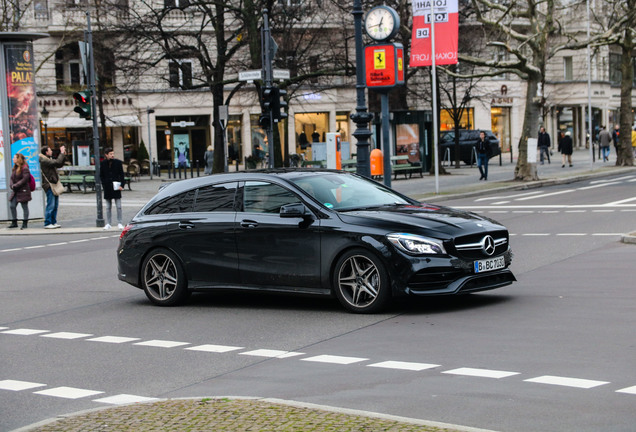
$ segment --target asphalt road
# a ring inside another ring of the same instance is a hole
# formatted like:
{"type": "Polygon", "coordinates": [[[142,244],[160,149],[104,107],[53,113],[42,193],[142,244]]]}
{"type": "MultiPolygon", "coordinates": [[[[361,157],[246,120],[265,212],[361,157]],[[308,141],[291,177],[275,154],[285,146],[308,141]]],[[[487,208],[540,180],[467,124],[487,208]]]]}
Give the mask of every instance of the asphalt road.
{"type": "Polygon", "coordinates": [[[1,239],[0,270],[3,275],[0,300],[0,430],[9,430],[61,414],[102,406],[126,399],[230,395],[274,397],[505,431],[634,431],[636,397],[636,347],[632,333],[636,323],[636,293],[633,282],[636,247],[619,242],[621,234],[636,229],[636,175],[625,175],[535,190],[506,192],[444,202],[448,205],[469,209],[499,220],[510,229],[515,258],[513,269],[519,281],[507,288],[459,298],[419,299],[398,302],[386,314],[367,316],[347,314],[335,301],[273,296],[218,293],[193,296],[191,303],[177,308],[151,307],[143,292],[119,282],[115,277],[117,236],[113,233],[76,236],[35,236],[1,239]]]}

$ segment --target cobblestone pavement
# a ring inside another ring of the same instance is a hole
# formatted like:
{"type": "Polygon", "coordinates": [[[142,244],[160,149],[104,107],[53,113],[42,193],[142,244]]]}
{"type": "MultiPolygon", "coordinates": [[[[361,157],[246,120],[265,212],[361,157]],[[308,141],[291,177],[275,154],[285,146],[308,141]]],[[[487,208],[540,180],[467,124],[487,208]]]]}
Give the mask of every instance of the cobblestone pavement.
{"type": "Polygon", "coordinates": [[[397,417],[376,415],[348,410],[337,410],[305,404],[292,403],[276,400],[220,398],[198,398],[194,399],[165,400],[152,403],[136,404],[107,409],[93,410],[21,429],[20,432],[63,432],[168,431],[220,431],[237,432],[243,431],[282,432],[290,431],[341,432],[378,432],[382,431],[405,432],[488,432],[484,430],[397,417]]]}

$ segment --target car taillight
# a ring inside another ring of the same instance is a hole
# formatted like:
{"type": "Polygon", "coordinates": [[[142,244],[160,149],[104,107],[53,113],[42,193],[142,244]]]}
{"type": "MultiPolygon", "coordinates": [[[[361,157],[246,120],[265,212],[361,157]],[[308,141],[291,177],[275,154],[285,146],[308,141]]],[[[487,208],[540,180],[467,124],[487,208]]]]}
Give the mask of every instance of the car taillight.
{"type": "Polygon", "coordinates": [[[120,240],[124,238],[124,237],[127,233],[132,227],[133,226],[129,224],[125,226],[125,227],[122,231],[119,238],[120,240]]]}

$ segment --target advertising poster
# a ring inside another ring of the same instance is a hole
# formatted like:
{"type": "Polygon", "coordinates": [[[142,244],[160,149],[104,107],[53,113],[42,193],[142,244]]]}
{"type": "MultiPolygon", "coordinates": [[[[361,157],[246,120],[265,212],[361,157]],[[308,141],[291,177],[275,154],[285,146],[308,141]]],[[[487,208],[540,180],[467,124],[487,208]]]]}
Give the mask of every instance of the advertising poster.
{"type": "Polygon", "coordinates": [[[27,160],[31,173],[39,185],[40,183],[39,157],[38,144],[38,116],[35,95],[35,76],[31,44],[23,44],[5,45],[6,73],[9,125],[8,138],[4,141],[9,143],[11,150],[11,160],[16,153],[22,153],[27,160]]]}
{"type": "Polygon", "coordinates": [[[7,185],[7,179],[4,147],[4,141],[2,115],[3,117],[2,108],[2,104],[0,104],[0,190],[4,190],[7,185]]]}
{"type": "Polygon", "coordinates": [[[396,127],[396,155],[408,155],[408,161],[411,163],[416,163],[420,162],[420,158],[419,145],[420,141],[419,124],[398,124],[396,127]]]}
{"type": "Polygon", "coordinates": [[[411,47],[410,67],[422,66],[432,66],[431,49],[431,8],[434,12],[435,34],[435,55],[436,65],[457,64],[458,34],[458,0],[412,0],[413,16],[413,23],[411,47]]]}
{"type": "Polygon", "coordinates": [[[188,134],[173,134],[174,150],[174,166],[177,168],[190,168],[189,151],[190,143],[188,134]]]}

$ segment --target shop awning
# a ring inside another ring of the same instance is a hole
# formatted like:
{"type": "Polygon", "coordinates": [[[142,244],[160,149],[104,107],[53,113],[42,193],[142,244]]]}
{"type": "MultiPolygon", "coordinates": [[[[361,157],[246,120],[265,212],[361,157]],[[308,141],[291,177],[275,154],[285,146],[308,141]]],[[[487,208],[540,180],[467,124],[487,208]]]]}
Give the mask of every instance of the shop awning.
{"type": "MultiPolygon", "coordinates": [[[[92,127],[92,120],[87,120],[76,117],[72,117],[56,118],[50,117],[46,123],[48,128],[85,128],[92,127]]],[[[136,115],[121,115],[119,116],[106,117],[106,127],[112,127],[141,126],[141,123],[136,115]]]]}

